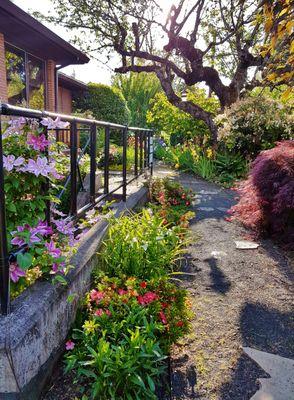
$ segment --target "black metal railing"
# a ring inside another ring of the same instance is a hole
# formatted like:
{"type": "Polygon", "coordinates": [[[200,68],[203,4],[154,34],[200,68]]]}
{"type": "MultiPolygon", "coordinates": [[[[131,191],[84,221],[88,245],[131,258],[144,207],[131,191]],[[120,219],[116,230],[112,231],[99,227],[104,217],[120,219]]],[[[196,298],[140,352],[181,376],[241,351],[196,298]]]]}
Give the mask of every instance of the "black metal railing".
{"type": "MultiPolygon", "coordinates": [[[[54,128],[57,141],[60,131],[68,130],[70,134],[69,150],[70,162],[70,169],[67,183],[70,187],[70,203],[68,219],[76,219],[101,202],[120,190],[122,200],[126,202],[127,186],[146,171],[153,172],[153,131],[149,129],[138,128],[101,121],[60,114],[17,107],[0,102],[0,289],[1,313],[5,315],[9,313],[10,303],[10,297],[9,256],[7,242],[5,208],[4,172],[3,163],[3,154],[5,150],[2,145],[2,129],[1,116],[33,118],[39,121],[48,117],[55,118],[59,117],[62,121],[70,123],[69,128],[54,128]],[[81,183],[79,167],[78,135],[81,130],[88,132],[89,136],[85,147],[89,144],[90,169],[89,202],[78,209],[78,177],[81,183]],[[122,180],[119,184],[110,186],[110,165],[109,161],[111,132],[121,136],[122,150],[122,171],[121,176],[122,180]],[[102,194],[96,191],[97,153],[97,137],[104,130],[104,141],[103,152],[104,160],[102,170],[104,178],[102,194]],[[134,170],[128,176],[127,162],[128,136],[134,135],[134,170]]],[[[50,223],[50,204],[48,201],[46,219],[50,223]]],[[[49,179],[42,190],[49,191],[49,179]]],[[[48,129],[44,126],[44,133],[48,137],[48,129]]]]}

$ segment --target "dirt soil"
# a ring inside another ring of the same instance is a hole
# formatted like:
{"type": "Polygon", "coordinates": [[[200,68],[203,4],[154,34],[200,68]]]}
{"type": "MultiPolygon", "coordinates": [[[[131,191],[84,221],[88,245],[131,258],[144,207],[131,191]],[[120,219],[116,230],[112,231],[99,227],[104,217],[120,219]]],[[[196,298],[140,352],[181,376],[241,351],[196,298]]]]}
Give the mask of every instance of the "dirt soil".
{"type": "MultiPolygon", "coordinates": [[[[191,222],[191,244],[188,249],[183,269],[188,275],[183,274],[181,285],[189,290],[191,305],[194,315],[190,334],[173,349],[172,358],[172,400],[188,399],[211,400],[249,400],[259,387],[258,378],[267,377],[266,373],[242,352],[242,347],[246,346],[290,358],[294,358],[293,325],[293,293],[290,288],[293,283],[293,262],[269,241],[262,242],[257,250],[236,250],[235,240],[248,240],[248,231],[234,223],[226,221],[227,211],[235,201],[235,192],[223,189],[216,185],[187,174],[173,174],[175,179],[193,190],[196,194],[193,207],[197,217],[191,222]]],[[[156,174],[160,176],[170,176],[170,171],[163,167],[157,167],[156,174]]]]}

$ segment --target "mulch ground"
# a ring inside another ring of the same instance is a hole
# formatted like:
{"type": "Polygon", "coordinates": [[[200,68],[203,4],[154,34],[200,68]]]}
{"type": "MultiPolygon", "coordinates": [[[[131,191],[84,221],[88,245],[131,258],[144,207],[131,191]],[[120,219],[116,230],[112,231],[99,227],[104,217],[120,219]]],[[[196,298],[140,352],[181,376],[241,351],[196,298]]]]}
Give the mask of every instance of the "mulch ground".
{"type": "Polygon", "coordinates": [[[184,185],[191,188],[196,194],[194,205],[196,216],[191,225],[191,244],[188,249],[183,269],[188,275],[182,274],[182,285],[188,290],[194,316],[190,334],[173,349],[172,358],[172,399],[231,400],[249,400],[259,387],[258,378],[267,377],[264,371],[243,353],[242,348],[246,346],[290,358],[294,358],[293,330],[294,326],[293,301],[293,262],[269,241],[261,242],[259,248],[254,250],[237,250],[234,240],[248,239],[248,232],[237,224],[226,221],[226,210],[235,202],[234,193],[189,175],[181,174],[175,178],[184,185]]]}

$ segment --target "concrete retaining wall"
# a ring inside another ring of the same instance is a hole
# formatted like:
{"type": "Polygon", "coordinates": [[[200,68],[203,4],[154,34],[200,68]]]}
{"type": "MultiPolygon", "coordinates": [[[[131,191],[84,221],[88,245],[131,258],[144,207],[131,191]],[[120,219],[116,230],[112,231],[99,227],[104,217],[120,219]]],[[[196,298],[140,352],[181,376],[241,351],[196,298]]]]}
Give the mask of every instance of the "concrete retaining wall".
{"type": "MultiPolygon", "coordinates": [[[[40,281],[23,292],[12,304],[12,313],[6,317],[0,317],[0,400],[38,400],[43,389],[52,372],[55,363],[64,349],[64,342],[71,325],[75,318],[79,298],[89,289],[91,273],[97,261],[96,253],[107,231],[107,223],[104,219],[98,223],[85,235],[76,254],[73,258],[71,263],[74,267],[67,276],[68,286],[52,285],[48,282],[40,281]],[[67,301],[69,294],[76,295],[71,303],[67,301]]],[[[115,215],[118,216],[127,210],[145,202],[147,198],[147,191],[144,187],[134,192],[129,196],[126,203],[119,203],[115,208],[115,215]]]]}

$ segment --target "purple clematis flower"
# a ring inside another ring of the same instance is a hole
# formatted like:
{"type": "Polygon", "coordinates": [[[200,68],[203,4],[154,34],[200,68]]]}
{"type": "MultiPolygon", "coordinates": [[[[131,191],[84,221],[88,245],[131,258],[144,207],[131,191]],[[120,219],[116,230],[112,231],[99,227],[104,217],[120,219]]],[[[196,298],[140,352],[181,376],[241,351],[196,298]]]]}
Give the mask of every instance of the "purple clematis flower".
{"type": "Polygon", "coordinates": [[[22,166],[25,160],[23,157],[14,158],[16,157],[13,155],[9,155],[6,157],[7,156],[3,156],[3,165],[5,169],[9,172],[13,170],[14,167],[22,166]]]}
{"type": "Polygon", "coordinates": [[[23,232],[24,230],[29,228],[28,224],[23,226],[17,226],[17,230],[16,231],[12,231],[11,234],[13,236],[15,236],[11,241],[11,244],[17,246],[21,246],[25,244],[25,243],[24,239],[17,236],[16,237],[17,233],[19,232],[23,232]]]}
{"type": "Polygon", "coordinates": [[[68,222],[64,219],[61,219],[57,220],[53,220],[54,224],[55,224],[57,229],[59,232],[69,236],[73,236],[76,229],[73,225],[73,223],[72,221],[68,222]]]}
{"type": "Polygon", "coordinates": [[[10,125],[6,130],[3,135],[3,140],[11,134],[20,133],[20,132],[25,124],[27,123],[26,118],[22,117],[18,118],[16,118],[9,121],[9,125],[10,125]]]}
{"type": "Polygon", "coordinates": [[[48,177],[48,173],[50,172],[50,169],[48,169],[48,161],[46,157],[40,157],[38,156],[36,161],[32,159],[29,159],[28,162],[27,166],[23,169],[21,170],[24,172],[29,172],[37,176],[41,175],[45,177],[48,177]]]}
{"type": "Polygon", "coordinates": [[[47,126],[48,129],[64,129],[68,127],[69,126],[69,122],[65,122],[61,121],[60,117],[57,117],[54,121],[52,118],[48,117],[49,118],[44,118],[41,120],[41,124],[45,126],[47,126]]]}
{"type": "Polygon", "coordinates": [[[40,135],[41,136],[36,136],[33,134],[28,134],[27,143],[29,145],[33,147],[35,149],[33,150],[43,151],[49,146],[50,142],[50,141],[47,140],[44,134],[40,135]]]}
{"type": "Polygon", "coordinates": [[[59,263],[53,263],[50,274],[55,274],[59,272],[63,274],[64,272],[65,262],[60,262],[62,263],[57,264],[59,263]]]}
{"type": "Polygon", "coordinates": [[[39,234],[43,236],[45,236],[53,234],[53,230],[51,226],[50,227],[46,221],[44,221],[40,220],[36,226],[36,227],[30,229],[30,230],[32,234],[39,234]]]}
{"type": "Polygon", "coordinates": [[[24,277],[26,274],[26,272],[19,268],[18,264],[16,263],[11,263],[9,267],[10,269],[10,278],[14,283],[18,282],[18,281],[20,277],[24,277]]]}
{"type": "Polygon", "coordinates": [[[54,258],[59,258],[61,255],[61,250],[58,248],[56,248],[55,244],[52,240],[48,243],[45,243],[45,245],[47,249],[49,254],[54,258]]]}

